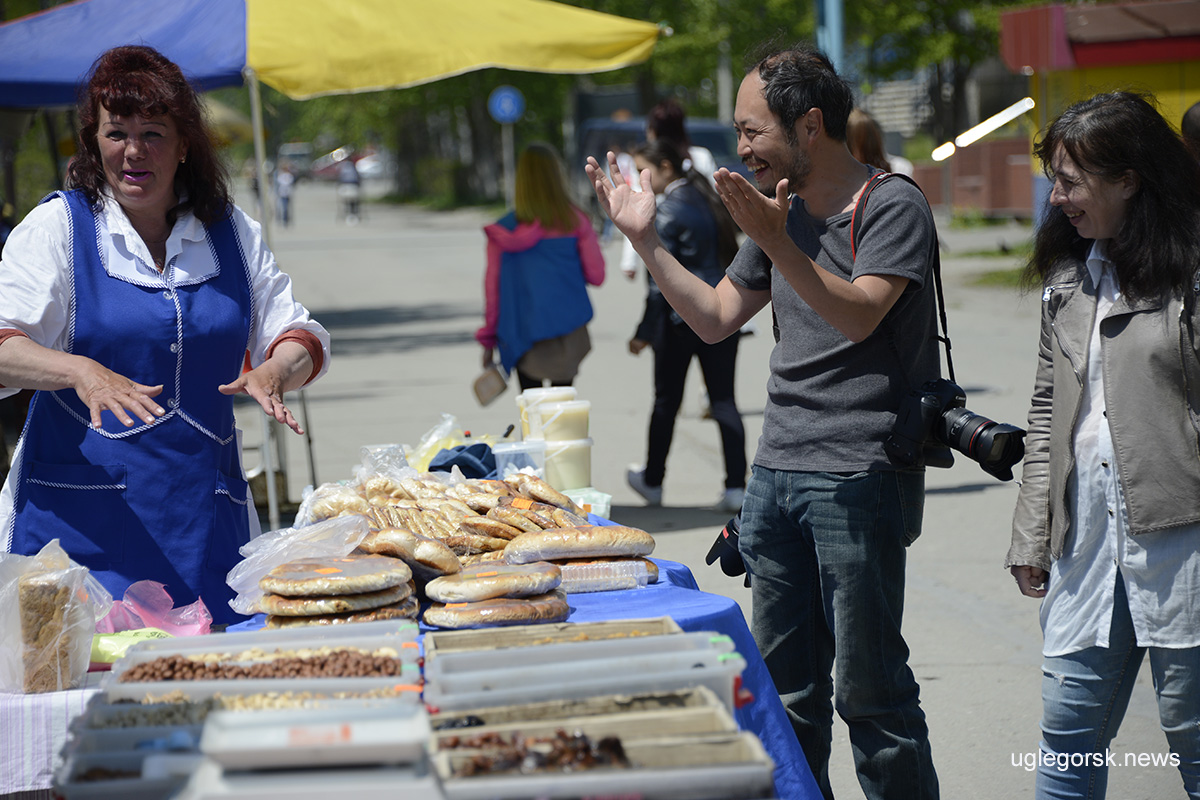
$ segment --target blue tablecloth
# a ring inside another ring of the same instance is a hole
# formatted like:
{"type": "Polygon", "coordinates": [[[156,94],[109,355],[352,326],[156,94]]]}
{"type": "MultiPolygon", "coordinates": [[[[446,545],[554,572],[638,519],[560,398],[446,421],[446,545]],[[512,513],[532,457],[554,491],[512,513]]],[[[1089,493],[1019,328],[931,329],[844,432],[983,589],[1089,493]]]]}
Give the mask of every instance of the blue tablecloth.
{"type": "MultiPolygon", "coordinates": [[[[569,622],[588,622],[670,616],[686,631],[715,631],[729,636],[747,664],[742,676],[742,687],[754,695],[753,701],[735,711],[735,719],[741,728],[756,734],[775,764],[775,787],[778,800],[821,800],[821,795],[801,750],[770,676],[753,639],[739,605],[729,598],[700,591],[690,570],[682,563],[652,559],[660,569],[659,582],[639,589],[568,595],[571,608],[569,622]]],[[[245,622],[229,627],[229,631],[258,629],[264,625],[265,616],[259,615],[245,622]]]]}

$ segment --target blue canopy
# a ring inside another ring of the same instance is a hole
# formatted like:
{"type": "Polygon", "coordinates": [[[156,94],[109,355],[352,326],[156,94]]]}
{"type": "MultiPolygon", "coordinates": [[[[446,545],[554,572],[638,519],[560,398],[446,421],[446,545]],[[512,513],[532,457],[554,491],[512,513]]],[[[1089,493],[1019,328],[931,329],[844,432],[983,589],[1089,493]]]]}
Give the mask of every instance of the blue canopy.
{"type": "Polygon", "coordinates": [[[244,0],[139,0],[132,6],[128,0],[81,0],[0,25],[0,107],[25,108],[75,105],[78,87],[96,59],[105,49],[124,44],[145,44],[155,48],[179,65],[199,91],[243,84],[242,71],[246,64],[246,8],[244,0]]]}

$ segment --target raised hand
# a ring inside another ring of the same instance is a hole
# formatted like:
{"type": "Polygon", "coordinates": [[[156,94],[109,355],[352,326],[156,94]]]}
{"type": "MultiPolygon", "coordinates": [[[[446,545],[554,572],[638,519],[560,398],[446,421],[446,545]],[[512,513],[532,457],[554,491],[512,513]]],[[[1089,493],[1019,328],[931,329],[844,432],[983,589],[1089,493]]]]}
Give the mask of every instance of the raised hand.
{"type": "Polygon", "coordinates": [[[788,195],[788,179],[781,179],[777,185],[774,198],[765,195],[740,174],[721,168],[716,174],[716,190],[738,227],[749,237],[765,249],[773,239],[786,238],[786,224],[790,203],[788,195]]]}
{"type": "Polygon", "coordinates": [[[608,176],[594,157],[589,156],[585,170],[595,190],[600,206],[620,231],[635,245],[656,235],[654,225],[656,210],[655,197],[650,185],[649,171],[643,172],[639,177],[642,192],[636,192],[628,185],[617,164],[616,155],[610,151],[607,155],[609,166],[608,176]]]}

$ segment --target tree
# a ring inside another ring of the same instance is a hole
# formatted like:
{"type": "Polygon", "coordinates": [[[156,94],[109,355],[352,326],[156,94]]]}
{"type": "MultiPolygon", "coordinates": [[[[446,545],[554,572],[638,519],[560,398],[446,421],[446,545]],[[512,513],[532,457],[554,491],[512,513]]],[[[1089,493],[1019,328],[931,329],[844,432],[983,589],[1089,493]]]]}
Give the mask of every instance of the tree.
{"type": "Polygon", "coordinates": [[[983,62],[999,54],[1000,12],[1007,8],[1037,4],[1043,0],[915,0],[901,4],[884,0],[862,0],[845,5],[848,49],[859,53],[863,80],[897,78],[931,68],[930,98],[934,111],[932,132],[937,142],[950,140],[969,126],[966,88],[973,71],[983,62]]]}

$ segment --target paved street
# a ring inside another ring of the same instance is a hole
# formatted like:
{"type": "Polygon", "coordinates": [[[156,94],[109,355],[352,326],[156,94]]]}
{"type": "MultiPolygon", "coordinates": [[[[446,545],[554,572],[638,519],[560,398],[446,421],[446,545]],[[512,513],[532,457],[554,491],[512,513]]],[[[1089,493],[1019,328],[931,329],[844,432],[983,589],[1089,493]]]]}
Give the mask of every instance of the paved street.
{"type": "MultiPolygon", "coordinates": [[[[333,361],[329,375],[305,392],[317,480],[349,479],[362,445],[391,442],[413,444],[447,412],[472,432],[500,434],[517,419],[514,387],[488,408],[479,409],[469,388],[481,358],[472,334],[481,322],[485,214],[475,210],[447,212],[368,204],[362,222],[351,228],[338,220],[333,185],[302,183],[293,197],[294,227],[273,231],[274,251],[295,282],[297,295],[333,334],[333,361]]],[[[1017,486],[995,480],[961,455],[952,470],[930,470],[924,534],[911,549],[905,628],[931,731],[943,798],[989,800],[1032,797],[1033,774],[1012,762],[1037,750],[1040,705],[1040,637],[1036,602],[1019,595],[1003,563],[1017,486]]],[[[596,315],[590,329],[594,347],[576,383],[580,398],[592,401],[593,485],[613,495],[612,519],[653,532],[659,556],[688,564],[703,589],[736,598],[749,618],[749,591],[702,560],[727,515],[707,510],[721,493],[721,464],[716,423],[698,418],[703,383],[693,368],[668,465],[663,509],[646,509],[623,481],[626,465],[642,460],[652,395],[651,354],[632,357],[624,346],[641,313],[644,282],[627,282],[616,267],[618,246],[611,243],[607,284],[592,292],[596,315]]],[[[944,273],[957,380],[967,391],[967,408],[993,419],[1023,425],[1033,375],[1039,297],[968,286],[970,276],[998,265],[966,254],[1017,243],[1028,234],[1016,225],[961,232],[942,226],[944,273]]],[[[744,412],[750,453],[760,432],[771,337],[769,310],[757,318],[759,333],[742,341],[738,374],[738,404],[744,412]]],[[[1147,670],[1143,670],[1122,730],[1113,748],[1117,757],[1166,754],[1147,670]]],[[[1110,799],[1153,800],[1183,796],[1175,768],[1119,766],[1110,770],[1110,799]]],[[[845,727],[837,723],[832,780],[839,797],[859,797],[845,727]]],[[[288,493],[294,501],[310,478],[303,438],[287,436],[288,493]]],[[[257,412],[242,404],[238,412],[250,446],[262,436],[257,412]]],[[[242,206],[251,211],[254,203],[243,193],[242,206]]]]}

